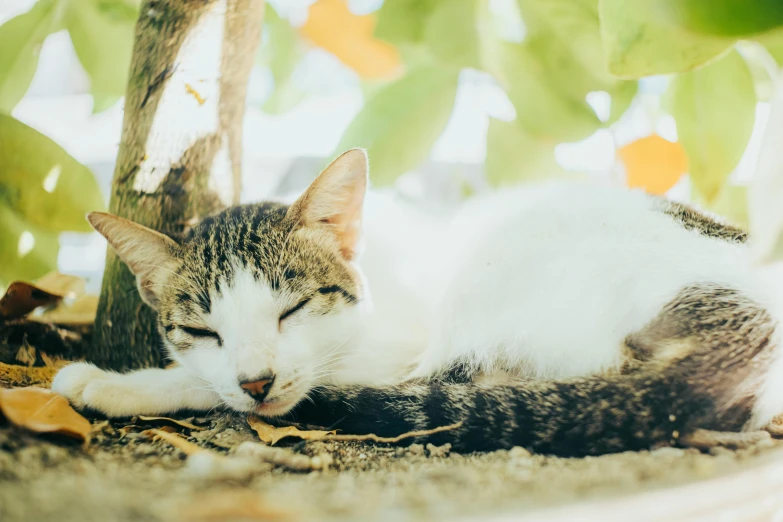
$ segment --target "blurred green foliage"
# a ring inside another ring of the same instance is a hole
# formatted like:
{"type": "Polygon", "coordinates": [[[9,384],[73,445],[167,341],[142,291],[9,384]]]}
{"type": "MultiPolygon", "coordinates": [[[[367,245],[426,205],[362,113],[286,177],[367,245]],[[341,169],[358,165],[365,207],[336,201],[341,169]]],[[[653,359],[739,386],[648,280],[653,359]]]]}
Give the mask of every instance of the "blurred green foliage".
{"type": "Polygon", "coordinates": [[[0,224],[0,287],[16,279],[32,280],[56,268],[59,233],[65,231],[88,232],[90,228],[84,216],[90,211],[104,208],[103,197],[92,173],[50,139],[8,115],[0,114],[0,224]]]}
{"type": "MultiPolygon", "coordinates": [[[[640,77],[672,74],[664,106],[676,121],[680,143],[687,152],[696,199],[717,210],[744,219],[744,191],[726,184],[729,174],[735,169],[753,130],[756,102],[768,95],[772,67],[783,65],[783,2],[775,0],[509,0],[503,13],[490,0],[386,0],[377,12],[357,19],[356,27],[322,23],[317,30],[322,39],[325,26],[337,36],[346,31],[365,31],[368,23],[374,26],[374,38],[394,45],[404,66],[384,79],[364,78],[365,105],[344,134],[335,153],[356,145],[368,148],[375,184],[387,184],[424,161],[450,119],[461,71],[468,68],[490,74],[506,93],[517,114],[513,122],[490,119],[486,145],[486,176],[493,185],[505,185],[565,174],[554,160],[554,149],[560,143],[578,141],[616,122],[632,103],[640,77]],[[586,99],[593,92],[604,92],[611,98],[611,113],[600,117],[586,99]],[[508,28],[515,19],[522,29],[516,37],[508,28]]],[[[104,205],[91,173],[47,138],[8,116],[31,85],[43,41],[54,32],[67,31],[90,82],[96,112],[110,107],[124,94],[140,0],[38,0],[30,10],[0,25],[0,283],[15,278],[35,278],[54,266],[59,231],[87,230],[82,215],[104,205]]],[[[313,43],[268,4],[257,63],[270,69],[275,87],[262,109],[276,115],[294,107],[307,96],[295,80],[295,70],[313,43]]],[[[333,20],[346,20],[344,14],[335,13],[333,20]]]]}
{"type": "MultiPolygon", "coordinates": [[[[557,144],[578,141],[616,122],[629,107],[637,91],[637,80],[652,75],[672,75],[664,106],[675,119],[681,144],[687,152],[696,197],[709,207],[727,209],[727,199],[722,196],[729,175],[736,167],[753,130],[756,102],[768,96],[773,74],[769,64],[783,61],[783,25],[779,0],[706,2],[691,0],[512,0],[506,13],[495,12],[489,0],[387,0],[375,14],[375,37],[398,47],[406,72],[383,81],[365,81],[366,104],[349,127],[334,154],[353,145],[367,147],[373,166],[373,182],[386,185],[424,160],[446,124],[449,104],[454,100],[460,71],[468,67],[492,75],[505,92],[517,113],[513,123],[491,120],[487,135],[485,172],[492,185],[505,185],[562,173],[553,158],[557,144]],[[612,99],[609,117],[600,118],[587,100],[588,93],[605,92],[612,99]],[[521,20],[522,38],[507,37],[505,27],[514,16],[521,20]],[[430,77],[440,76],[436,90],[431,81],[422,81],[426,69],[430,77]],[[731,50],[739,43],[743,48],[741,54],[731,50]],[[450,76],[453,86],[443,83],[450,76]]],[[[308,41],[289,37],[261,51],[271,60],[279,54],[303,56],[308,41]]],[[[271,99],[303,100],[302,93],[286,97],[291,82],[278,81],[271,99]]],[[[268,32],[286,22],[268,8],[268,32]]],[[[744,208],[727,213],[744,216],[744,208]]],[[[335,32],[352,30],[347,26],[334,28],[335,32]]],[[[729,199],[740,206],[740,198],[729,199]]]]}

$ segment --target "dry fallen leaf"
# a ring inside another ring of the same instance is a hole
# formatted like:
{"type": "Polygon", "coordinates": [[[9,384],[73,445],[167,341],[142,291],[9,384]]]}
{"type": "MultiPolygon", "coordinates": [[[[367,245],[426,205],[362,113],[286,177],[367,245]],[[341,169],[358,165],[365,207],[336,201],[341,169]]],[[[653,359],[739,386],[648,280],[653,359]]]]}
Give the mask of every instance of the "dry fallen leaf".
{"type": "Polygon", "coordinates": [[[617,152],[625,167],[628,186],[632,188],[642,188],[651,194],[662,195],[672,188],[688,169],[688,159],[684,149],[679,142],[671,142],[657,135],[652,135],[640,139],[621,147],[617,152]]]}
{"type": "Polygon", "coordinates": [[[138,419],[141,421],[159,423],[168,423],[176,425],[187,429],[200,431],[205,429],[204,427],[200,427],[193,424],[184,420],[180,420],[164,417],[159,417],[138,415],[138,419]]]}
{"type": "Polygon", "coordinates": [[[57,272],[51,272],[35,281],[35,286],[40,289],[55,295],[66,298],[76,298],[81,296],[85,293],[86,283],[83,278],[71,275],[64,274],[57,272]]]}
{"type": "Polygon", "coordinates": [[[168,432],[161,429],[151,429],[141,432],[150,437],[154,440],[163,440],[178,449],[186,455],[192,455],[197,453],[210,451],[189,441],[177,434],[168,432]]]}
{"type": "Polygon", "coordinates": [[[305,440],[321,440],[330,434],[334,434],[334,431],[311,430],[300,430],[294,426],[278,427],[273,426],[267,423],[255,415],[248,416],[248,422],[250,426],[258,435],[260,440],[274,446],[280,440],[286,437],[296,437],[305,440]]]}
{"type": "Polygon", "coordinates": [[[20,346],[15,356],[15,361],[23,365],[29,366],[33,366],[37,359],[37,352],[34,347],[27,344],[26,339],[22,339],[24,344],[20,346]]]}
{"type": "Polygon", "coordinates": [[[73,299],[83,295],[85,288],[85,282],[82,278],[56,272],[52,272],[32,283],[19,281],[11,283],[5,294],[0,301],[0,320],[6,320],[23,317],[37,308],[42,306],[46,306],[61,302],[63,298],[73,299]]]}
{"type": "Polygon", "coordinates": [[[319,0],[310,6],[307,21],[301,28],[302,34],[320,47],[332,53],[346,65],[354,70],[363,78],[373,79],[390,78],[401,72],[402,64],[399,53],[393,45],[374,38],[373,33],[376,22],[375,15],[356,15],[350,11],[345,0],[319,0]]]}
{"type": "Polygon", "coordinates": [[[91,430],[91,423],[75,411],[69,404],[67,399],[49,390],[41,388],[28,387],[24,388],[0,389],[0,411],[11,423],[37,433],[53,433],[67,436],[85,442],[91,430]]]}
{"type": "Polygon", "coordinates": [[[40,306],[50,305],[60,300],[61,296],[49,293],[29,283],[17,281],[10,284],[6,291],[5,295],[0,299],[0,320],[8,320],[23,317],[40,306]]]}
{"type": "Polygon", "coordinates": [[[710,430],[697,429],[692,432],[687,434],[683,434],[678,440],[678,444],[684,447],[706,450],[717,447],[722,447],[732,449],[741,449],[750,447],[762,441],[767,441],[771,439],[771,434],[767,431],[729,432],[722,432],[710,430]]]}
{"type": "Polygon", "coordinates": [[[71,302],[67,300],[62,300],[53,308],[39,315],[32,314],[29,318],[30,320],[60,325],[73,326],[90,325],[94,322],[98,306],[99,296],[95,295],[84,295],[77,298],[71,302]]]}
{"type": "Polygon", "coordinates": [[[394,437],[383,437],[372,434],[357,435],[345,434],[339,434],[329,435],[323,438],[327,440],[346,441],[371,441],[385,443],[396,443],[408,438],[426,436],[459,428],[462,424],[462,421],[450,425],[442,426],[426,430],[420,430],[407,432],[394,437]]]}

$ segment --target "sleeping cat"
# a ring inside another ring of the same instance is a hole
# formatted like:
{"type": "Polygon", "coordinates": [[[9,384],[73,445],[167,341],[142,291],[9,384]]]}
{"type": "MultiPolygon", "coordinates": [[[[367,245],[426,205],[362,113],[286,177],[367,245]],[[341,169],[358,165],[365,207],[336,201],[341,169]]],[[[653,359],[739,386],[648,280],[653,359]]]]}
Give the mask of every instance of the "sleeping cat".
{"type": "Polygon", "coordinates": [[[220,405],[273,418],[287,414],[309,423],[383,435],[460,423],[456,428],[431,436],[434,442],[450,442],[464,451],[523,445],[538,451],[570,455],[594,454],[667,444],[699,428],[734,431],[762,426],[783,410],[783,364],[774,281],[749,263],[743,232],[682,206],[635,192],[605,187],[555,184],[508,190],[468,202],[452,216],[426,215],[373,195],[364,209],[368,167],[365,153],[355,148],[336,159],[293,204],[267,203],[234,207],[201,221],[182,242],[110,214],[93,213],[88,218],[137,277],[141,298],[158,311],[160,333],[176,367],[115,374],[81,362],[60,370],[52,386],[78,407],[88,407],[112,417],[168,413],[181,409],[207,410],[220,405]]]}

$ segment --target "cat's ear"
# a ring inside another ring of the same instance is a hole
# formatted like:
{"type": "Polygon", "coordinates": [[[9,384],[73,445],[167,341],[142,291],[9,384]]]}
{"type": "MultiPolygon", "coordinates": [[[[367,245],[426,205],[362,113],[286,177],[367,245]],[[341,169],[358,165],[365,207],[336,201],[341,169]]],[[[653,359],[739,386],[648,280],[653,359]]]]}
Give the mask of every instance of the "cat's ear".
{"type": "Polygon", "coordinates": [[[365,150],[356,148],[349,150],[337,158],[318,176],[304,193],[290,208],[288,212],[289,216],[306,226],[318,226],[327,225],[339,242],[342,255],[349,260],[354,258],[359,247],[363,204],[368,182],[368,160],[365,150]]]}
{"type": "Polygon", "coordinates": [[[176,256],[179,246],[174,240],[163,234],[123,218],[103,212],[93,212],[87,215],[87,219],[95,230],[105,237],[119,257],[137,278],[137,285],[142,299],[153,308],[157,309],[162,288],[169,275],[179,262],[176,256]]]}

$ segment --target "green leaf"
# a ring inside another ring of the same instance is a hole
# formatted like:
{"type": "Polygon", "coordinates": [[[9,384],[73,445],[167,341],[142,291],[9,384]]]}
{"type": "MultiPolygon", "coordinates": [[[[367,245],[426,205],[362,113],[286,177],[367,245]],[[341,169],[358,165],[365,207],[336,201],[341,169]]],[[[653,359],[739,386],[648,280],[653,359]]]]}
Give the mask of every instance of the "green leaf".
{"type": "Polygon", "coordinates": [[[783,2],[779,0],[754,0],[750,2],[745,0],[652,0],[651,11],[662,20],[672,25],[681,27],[689,31],[729,37],[745,37],[762,33],[783,25],[783,2]]]}
{"type": "Polygon", "coordinates": [[[383,2],[382,6],[377,12],[377,22],[374,33],[375,38],[387,41],[395,45],[417,43],[424,42],[427,23],[429,17],[438,6],[449,0],[391,0],[383,2]]]}
{"type": "Polygon", "coordinates": [[[9,113],[27,91],[36,71],[41,47],[47,36],[56,28],[55,17],[57,9],[54,0],[40,0],[30,11],[15,17],[0,26],[0,93],[0,111],[9,113]]]}
{"type": "Polygon", "coordinates": [[[776,31],[773,31],[767,34],[757,37],[755,40],[764,46],[777,62],[779,66],[783,66],[783,30],[776,31]]]}
{"type": "Polygon", "coordinates": [[[695,71],[676,76],[670,86],[667,95],[668,107],[676,122],[679,140],[688,154],[690,175],[694,187],[707,203],[711,204],[719,194],[727,178],[736,166],[744,152],[752,132],[755,119],[756,98],[751,75],[744,61],[735,50],[716,62],[695,71]]]}
{"type": "Polygon", "coordinates": [[[307,47],[289,22],[278,15],[271,5],[267,4],[264,16],[263,39],[257,57],[257,64],[269,67],[274,79],[274,90],[262,107],[265,112],[273,114],[280,114],[289,110],[295,106],[305,98],[306,94],[296,86],[292,79],[294,70],[301,60],[307,50],[307,47]]]}
{"type": "Polygon", "coordinates": [[[487,145],[485,165],[485,173],[488,181],[494,186],[512,185],[521,182],[541,181],[549,177],[553,174],[563,174],[563,169],[556,163],[554,154],[555,142],[535,139],[526,133],[516,124],[494,119],[490,119],[487,135],[487,145]]]}
{"type": "Polygon", "coordinates": [[[10,208],[0,202],[0,262],[0,286],[4,286],[15,280],[32,281],[55,269],[57,264],[57,257],[59,246],[57,233],[42,229],[26,221],[18,214],[10,208]]]}
{"type": "Polygon", "coordinates": [[[620,81],[610,75],[606,67],[600,35],[596,0],[550,0],[543,2],[532,0],[517,0],[528,32],[523,43],[492,42],[488,45],[486,36],[482,42],[484,48],[491,51],[494,72],[504,87],[517,112],[517,120],[525,132],[536,138],[553,141],[575,141],[585,138],[598,129],[615,121],[630,104],[636,89],[635,82],[620,81]],[[613,99],[610,121],[602,123],[586,100],[586,95],[593,91],[606,91],[613,99]]]}
{"type": "Polygon", "coordinates": [[[609,74],[605,61],[599,26],[597,0],[517,0],[526,27],[528,38],[549,39],[557,41],[565,54],[570,55],[574,61],[585,67],[590,75],[583,75],[586,81],[607,83],[614,80],[609,74]]]}
{"type": "Polygon", "coordinates": [[[71,157],[58,145],[42,134],[9,116],[0,114],[0,192],[6,204],[32,225],[54,231],[91,231],[84,217],[87,212],[104,209],[104,199],[91,171],[71,157]]]}
{"type": "Polygon", "coordinates": [[[645,76],[689,71],[720,55],[732,46],[734,39],[700,34],[693,34],[679,27],[665,24],[649,13],[651,0],[600,0],[599,7],[602,37],[608,60],[609,71],[616,76],[627,78],[640,78],[645,76]]]}
{"type": "Polygon", "coordinates": [[[523,45],[504,43],[499,48],[501,52],[501,65],[506,79],[507,95],[517,111],[517,123],[528,133],[536,138],[560,142],[581,140],[602,126],[592,107],[586,102],[585,95],[592,89],[574,88],[581,80],[582,68],[554,39],[528,38],[523,45]]]}
{"type": "Polygon", "coordinates": [[[135,2],[128,0],[72,0],[67,3],[64,21],[79,59],[91,80],[91,91],[94,96],[102,100],[114,96],[121,96],[125,94],[134,38],[137,9],[135,2]]]}
{"type": "Polygon", "coordinates": [[[459,67],[468,67],[479,68],[479,63],[476,18],[476,0],[450,0],[437,6],[427,20],[425,31],[426,44],[433,56],[439,63],[459,67]]]}
{"type": "Polygon", "coordinates": [[[371,168],[371,178],[377,185],[390,184],[399,176],[420,164],[427,156],[448,122],[452,111],[457,89],[458,71],[454,69],[431,67],[416,71],[385,87],[369,100],[347,129],[335,152],[338,153],[353,147],[365,147],[368,151],[371,168]]]}

